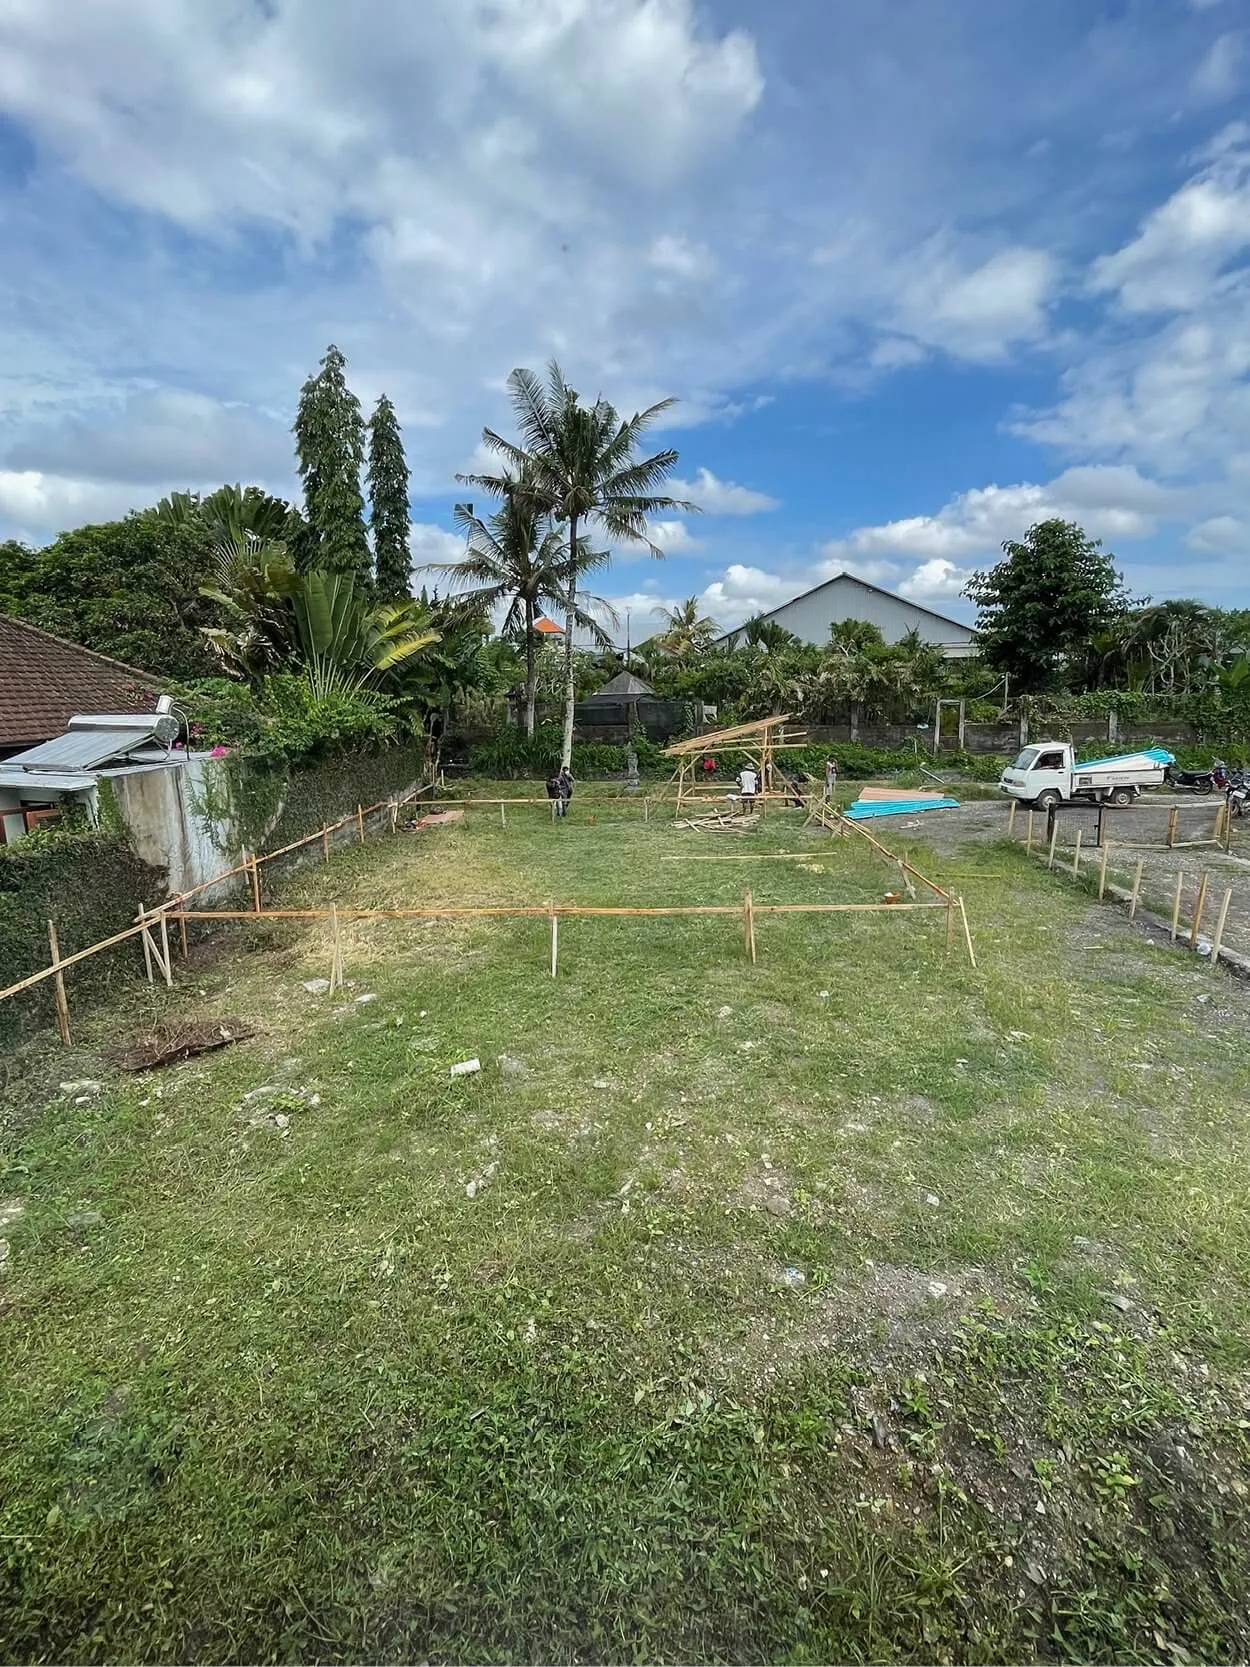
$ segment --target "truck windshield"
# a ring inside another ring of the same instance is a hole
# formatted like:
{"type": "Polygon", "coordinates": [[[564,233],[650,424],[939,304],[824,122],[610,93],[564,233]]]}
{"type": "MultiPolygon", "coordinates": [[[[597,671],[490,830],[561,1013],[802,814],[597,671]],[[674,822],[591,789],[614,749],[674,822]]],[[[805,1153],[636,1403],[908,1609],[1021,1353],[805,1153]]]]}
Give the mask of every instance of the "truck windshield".
{"type": "Polygon", "coordinates": [[[1031,767],[1037,756],[1039,749],[1034,746],[1023,750],[1014,761],[1012,768],[1023,771],[1027,771],[1031,767]]]}

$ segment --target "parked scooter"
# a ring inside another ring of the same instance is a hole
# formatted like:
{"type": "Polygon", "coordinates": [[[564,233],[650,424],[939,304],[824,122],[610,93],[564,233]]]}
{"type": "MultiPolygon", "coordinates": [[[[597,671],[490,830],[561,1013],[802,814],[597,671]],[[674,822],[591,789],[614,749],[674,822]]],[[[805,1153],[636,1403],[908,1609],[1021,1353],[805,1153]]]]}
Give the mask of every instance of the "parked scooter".
{"type": "Polygon", "coordinates": [[[1206,770],[1183,770],[1170,765],[1165,775],[1165,784],[1176,790],[1190,792],[1201,795],[1211,794],[1216,789],[1214,767],[1206,770]]]}
{"type": "Polygon", "coordinates": [[[1250,801],[1250,772],[1243,768],[1230,775],[1226,791],[1226,797],[1231,816],[1241,818],[1247,814],[1247,806],[1250,801]]]}

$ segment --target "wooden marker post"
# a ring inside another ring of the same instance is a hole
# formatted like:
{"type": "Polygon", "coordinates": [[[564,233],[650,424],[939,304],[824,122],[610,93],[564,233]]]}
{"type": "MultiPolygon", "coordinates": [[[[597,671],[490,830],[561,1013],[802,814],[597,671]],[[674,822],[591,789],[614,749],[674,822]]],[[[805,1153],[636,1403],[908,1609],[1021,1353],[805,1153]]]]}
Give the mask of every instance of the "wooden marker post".
{"type": "Polygon", "coordinates": [[[744,931],[746,951],[752,964],[756,963],[756,947],[754,925],[754,911],[752,893],[748,888],[744,896],[744,931]]]}
{"type": "Polygon", "coordinates": [[[1129,919],[1132,920],[1135,916],[1139,899],[1144,866],[1144,858],[1139,858],[1137,862],[1129,906],[1129,919]]]}
{"type": "Polygon", "coordinates": [[[52,966],[57,969],[53,982],[54,986],[54,999],[57,1027],[61,1043],[66,1046],[71,1046],[68,1006],[64,978],[60,970],[60,960],[57,933],[53,920],[48,920],[47,924],[52,966]]]}
{"type": "Polygon", "coordinates": [[[1231,848],[1231,824],[1232,818],[1231,803],[1227,798],[1223,808],[1223,838],[1224,849],[1227,854],[1231,848]]]}
{"type": "Polygon", "coordinates": [[[1213,965],[1217,963],[1222,943],[1223,935],[1232,898],[1232,888],[1227,888],[1224,892],[1221,902],[1211,948],[1211,960],[1213,965]]]}
{"type": "Polygon", "coordinates": [[[1049,870],[1053,869],[1058,828],[1058,819],[1053,817],[1052,811],[1052,817],[1047,866],[1049,870]]]}
{"type": "Polygon", "coordinates": [[[188,958],[188,942],[186,918],[184,914],[179,913],[178,919],[180,942],[181,957],[185,962],[188,958]]]}
{"type": "Polygon", "coordinates": [[[1018,801],[1013,797],[1010,803],[1007,830],[1007,838],[1013,838],[1018,806],[1018,801]]]}
{"type": "Polygon", "coordinates": [[[171,955],[168,931],[168,921],[166,912],[162,910],[159,918],[161,942],[161,952],[162,968],[167,988],[172,988],[173,983],[172,976],[171,955]]]}
{"type": "Polygon", "coordinates": [[[1102,901],[1104,896],[1108,866],[1110,845],[1104,842],[1101,851],[1101,857],[1099,873],[1098,894],[1098,900],[1102,901]]]}
{"type": "Polygon", "coordinates": [[[1177,939],[1183,882],[1184,878],[1183,872],[1178,872],[1176,877],[1170,933],[1170,942],[1175,943],[1177,939]]]}
{"type": "Polygon", "coordinates": [[[335,990],[343,986],[343,968],[340,931],[337,906],[331,903],[331,914],[332,952],[328,993],[333,994],[335,990]]]}
{"type": "Polygon", "coordinates": [[[1176,838],[1179,814],[1179,805],[1170,807],[1168,822],[1166,845],[1168,849],[1174,848],[1176,838]]]}
{"type": "Polygon", "coordinates": [[[259,872],[256,858],[253,854],[248,857],[247,862],[251,884],[253,912],[257,913],[261,912],[262,904],[259,872]]]}
{"type": "Polygon", "coordinates": [[[1075,837],[1073,864],[1072,871],[1074,876],[1080,877],[1080,862],[1082,837],[1083,830],[1078,827],[1075,837]]]}
{"type": "Polygon", "coordinates": [[[138,923],[145,928],[139,934],[144,956],[146,977],[150,984],[154,984],[152,944],[145,924],[146,920],[146,912],[142,905],[136,918],[138,923]]]}
{"type": "Polygon", "coordinates": [[[362,806],[358,804],[356,816],[359,842],[362,846],[365,842],[365,832],[362,806]]]}
{"type": "Polygon", "coordinates": [[[1209,872],[1204,870],[1201,875],[1194,916],[1189,937],[1189,945],[1191,949],[1196,951],[1202,917],[1204,912],[1208,892],[1209,880],[1209,872]]]}
{"type": "Polygon", "coordinates": [[[328,864],[330,857],[329,830],[328,827],[324,827],[321,831],[321,842],[323,858],[323,862],[328,864]]]}
{"type": "Polygon", "coordinates": [[[1026,854],[1031,855],[1033,841],[1035,812],[1031,809],[1027,812],[1026,833],[1026,854]]]}
{"type": "Polygon", "coordinates": [[[550,968],[552,979],[556,978],[558,970],[558,925],[559,917],[553,910],[550,915],[551,955],[550,968]]]}
{"type": "Polygon", "coordinates": [[[505,808],[501,800],[500,807],[500,815],[501,827],[506,830],[507,824],[505,808]]]}
{"type": "Polygon", "coordinates": [[[948,899],[946,931],[946,949],[948,953],[952,950],[954,944],[955,930],[955,902],[953,896],[948,899]]]}
{"type": "Polygon", "coordinates": [[[389,805],[391,833],[395,834],[397,830],[398,811],[399,809],[398,801],[392,799],[389,805]]]}
{"type": "Polygon", "coordinates": [[[960,896],[958,903],[970,964],[973,970],[977,969],[977,964],[969,925],[963,900],[960,896]]]}

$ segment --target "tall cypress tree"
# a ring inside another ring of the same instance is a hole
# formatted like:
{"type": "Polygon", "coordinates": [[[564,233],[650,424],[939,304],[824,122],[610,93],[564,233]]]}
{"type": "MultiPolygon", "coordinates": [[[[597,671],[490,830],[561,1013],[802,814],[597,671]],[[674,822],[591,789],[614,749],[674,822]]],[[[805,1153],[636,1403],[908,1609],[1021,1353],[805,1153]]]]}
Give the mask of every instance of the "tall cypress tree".
{"type": "Polygon", "coordinates": [[[397,417],[390,399],[384,393],[378,400],[369,423],[369,451],[368,474],[377,592],[383,601],[402,601],[410,595],[409,512],[409,476],[397,417]]]}
{"type": "Polygon", "coordinates": [[[371,584],[370,555],[365,527],[361,480],[365,449],[364,425],[359,402],[346,383],[346,361],[340,350],[331,344],[321,362],[320,371],[305,382],[300,397],[294,428],[309,531],[300,553],[300,565],[353,574],[363,587],[371,584]]]}

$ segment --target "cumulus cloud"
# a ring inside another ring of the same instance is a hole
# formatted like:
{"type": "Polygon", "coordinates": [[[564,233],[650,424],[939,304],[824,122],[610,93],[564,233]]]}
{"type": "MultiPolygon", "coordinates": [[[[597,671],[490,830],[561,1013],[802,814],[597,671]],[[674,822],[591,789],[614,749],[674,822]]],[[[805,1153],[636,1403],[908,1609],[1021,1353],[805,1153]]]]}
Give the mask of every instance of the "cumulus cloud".
{"type": "Polygon", "coordinates": [[[11,523],[14,535],[40,544],[59,532],[86,523],[116,519],[134,508],[143,507],[150,499],[136,504],[134,492],[125,486],[49,474],[36,470],[0,470],[0,520],[11,523]]]}
{"type": "Polygon", "coordinates": [[[1047,307],[1055,288],[1057,273],[1055,258],[1044,249],[1015,246],[1002,249],[968,271],[942,238],[932,242],[911,262],[899,294],[896,317],[900,332],[918,342],[940,347],[962,357],[992,361],[1002,358],[1013,344],[1038,340],[1047,328],[1047,307]]]}
{"type": "Polygon", "coordinates": [[[1240,553],[1244,555],[1250,548],[1250,520],[1226,514],[1208,518],[1195,525],[1187,535],[1186,542],[1189,548],[1208,554],[1240,553]]]}
{"type": "Polygon", "coordinates": [[[958,600],[974,569],[959,569],[953,562],[938,556],[923,563],[899,585],[899,594],[914,601],[925,602],[958,600]]]}
{"type": "MultiPolygon", "coordinates": [[[[465,555],[465,541],[463,537],[437,524],[413,522],[409,529],[409,547],[415,579],[420,589],[421,578],[418,570],[432,564],[448,563],[460,560],[465,555]]],[[[445,587],[447,581],[431,575],[431,586],[441,582],[445,587]]]]}
{"type": "Polygon", "coordinates": [[[700,468],[694,480],[671,478],[667,488],[668,495],[697,504],[705,514],[721,516],[746,517],[774,510],[780,507],[778,500],[762,492],[728,481],[719,480],[708,468],[700,468]]]}

